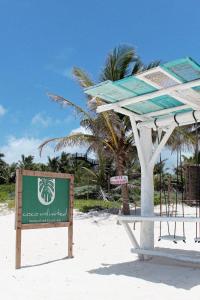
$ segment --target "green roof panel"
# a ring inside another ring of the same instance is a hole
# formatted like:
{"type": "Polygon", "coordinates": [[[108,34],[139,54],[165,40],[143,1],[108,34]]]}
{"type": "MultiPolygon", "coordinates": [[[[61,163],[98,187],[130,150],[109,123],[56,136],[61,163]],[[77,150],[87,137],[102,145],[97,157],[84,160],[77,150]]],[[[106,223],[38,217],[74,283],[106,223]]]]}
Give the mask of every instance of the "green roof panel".
{"type": "MultiPolygon", "coordinates": [[[[126,99],[131,99],[132,104],[126,105],[123,107],[138,114],[146,114],[180,106],[181,106],[186,102],[183,103],[172,96],[166,94],[161,96],[152,98],[151,93],[163,88],[175,85],[179,82],[181,83],[190,82],[194,80],[200,79],[200,66],[191,58],[187,57],[182,59],[176,60],[160,65],[159,68],[155,68],[145,71],[143,76],[141,72],[139,79],[137,75],[124,78],[113,82],[109,80],[85,89],[85,93],[94,97],[98,97],[109,103],[114,103],[126,99]],[[134,97],[149,94],[148,98],[144,101],[134,103],[134,97]]],[[[200,86],[190,88],[199,93],[200,93],[200,86]]],[[[181,113],[187,111],[180,108],[180,112],[176,110],[176,113],[181,113]]],[[[188,89],[185,93],[186,97],[190,97],[188,89]]],[[[184,92],[176,98],[184,98],[184,92]]],[[[195,95],[191,94],[191,104],[192,102],[192,95],[196,102],[195,95]]],[[[190,109],[186,110],[190,112],[190,109]]]]}
{"type": "Polygon", "coordinates": [[[129,90],[130,91],[134,92],[136,96],[153,92],[157,90],[157,89],[147,83],[142,80],[141,80],[134,76],[130,76],[130,77],[125,78],[121,80],[115,81],[114,84],[118,86],[129,90]]]}
{"type": "Polygon", "coordinates": [[[161,119],[166,117],[166,115],[176,115],[180,113],[183,113],[193,111],[193,109],[192,108],[189,108],[185,109],[181,109],[177,111],[168,113],[167,114],[163,114],[160,116],[156,116],[156,119],[161,119]]]}
{"type": "Polygon", "coordinates": [[[120,80],[112,82],[113,81],[106,81],[94,86],[85,89],[85,93],[95,97],[95,96],[103,99],[109,102],[114,102],[125,99],[152,92],[157,90],[154,87],[137,78],[133,76],[130,76],[130,77],[120,80]]]}
{"type": "Polygon", "coordinates": [[[156,97],[146,101],[140,102],[133,104],[125,106],[125,108],[137,113],[138,114],[144,114],[148,113],[165,109],[175,107],[182,105],[183,105],[183,103],[170,96],[166,95],[162,96],[156,97]]]}
{"type": "Polygon", "coordinates": [[[200,79],[200,67],[195,61],[188,57],[186,58],[177,60],[166,63],[160,66],[162,67],[162,68],[178,79],[182,82],[188,82],[193,80],[200,79]]]}
{"type": "Polygon", "coordinates": [[[124,99],[136,96],[136,95],[134,92],[118,86],[114,83],[116,82],[109,81],[105,81],[97,85],[85,89],[85,93],[90,95],[94,97],[98,97],[108,101],[109,102],[115,102],[124,99]]]}

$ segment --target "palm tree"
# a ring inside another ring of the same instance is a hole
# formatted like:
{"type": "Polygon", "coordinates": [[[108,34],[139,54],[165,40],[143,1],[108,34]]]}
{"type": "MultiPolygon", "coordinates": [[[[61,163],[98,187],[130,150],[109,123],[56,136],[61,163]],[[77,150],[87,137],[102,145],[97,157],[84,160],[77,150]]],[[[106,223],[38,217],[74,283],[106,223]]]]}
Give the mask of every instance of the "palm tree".
{"type": "Polygon", "coordinates": [[[67,173],[67,172],[69,173],[74,172],[73,160],[72,159],[71,154],[63,152],[62,151],[59,161],[59,172],[63,173],[67,173]]]}
{"type": "Polygon", "coordinates": [[[7,177],[9,166],[4,160],[3,158],[6,156],[2,153],[0,153],[0,183],[4,183],[7,182],[7,177]]]}
{"type": "Polygon", "coordinates": [[[48,166],[48,170],[52,172],[58,172],[59,170],[59,157],[54,157],[52,158],[48,157],[48,161],[47,166],[48,166]]]}
{"type": "MultiPolygon", "coordinates": [[[[88,134],[80,133],[76,133],[63,137],[50,139],[44,142],[40,147],[41,151],[48,142],[56,142],[56,150],[62,149],[66,146],[79,145],[88,145],[88,152],[94,151],[98,157],[98,158],[103,156],[105,159],[112,156],[115,164],[117,175],[124,175],[126,171],[126,167],[132,159],[135,154],[135,151],[133,147],[134,141],[132,132],[130,130],[130,125],[129,118],[116,113],[112,111],[96,114],[96,108],[104,103],[103,99],[97,98],[94,99],[87,95],[87,104],[88,110],[86,110],[72,102],[60,96],[52,94],[49,94],[50,98],[63,106],[67,105],[73,107],[80,116],[80,124],[88,130],[88,134]]],[[[152,63],[146,66],[140,61],[133,47],[127,46],[119,46],[112,51],[108,56],[104,67],[100,75],[100,81],[111,80],[113,81],[121,79],[141,71],[159,65],[158,61],[152,63]]],[[[91,86],[95,84],[86,73],[82,69],[75,67],[73,70],[73,74],[80,85],[84,88],[91,86]]],[[[128,191],[127,185],[123,185],[121,189],[123,202],[123,214],[129,214],[128,191]]]]}
{"type": "Polygon", "coordinates": [[[184,151],[185,150],[190,151],[194,150],[194,149],[196,145],[196,134],[193,129],[193,125],[186,125],[188,126],[184,126],[178,127],[176,128],[173,133],[170,137],[166,146],[170,149],[173,151],[171,152],[177,151],[177,149],[184,151]]]}
{"type": "Polygon", "coordinates": [[[34,161],[34,156],[31,155],[27,156],[26,156],[22,154],[21,156],[21,160],[18,163],[19,167],[23,169],[32,170],[34,170],[35,169],[35,165],[33,161],[34,161]]]}

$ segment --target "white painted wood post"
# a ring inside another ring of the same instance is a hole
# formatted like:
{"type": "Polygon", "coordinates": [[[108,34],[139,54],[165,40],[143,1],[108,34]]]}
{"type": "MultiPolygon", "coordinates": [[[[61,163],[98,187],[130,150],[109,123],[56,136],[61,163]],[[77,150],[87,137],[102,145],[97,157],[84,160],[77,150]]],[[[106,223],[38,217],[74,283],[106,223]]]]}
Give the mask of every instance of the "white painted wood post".
{"type": "MultiPolygon", "coordinates": [[[[145,167],[141,166],[141,216],[154,216],[154,204],[153,202],[154,194],[153,171],[154,165],[149,164],[152,157],[153,150],[152,135],[152,129],[143,126],[140,130],[140,140],[141,146],[145,160],[145,167]]],[[[140,243],[140,247],[144,249],[154,249],[154,222],[148,221],[142,221],[141,224],[140,243]]]]}
{"type": "MultiPolygon", "coordinates": [[[[131,123],[133,132],[141,167],[141,217],[154,217],[154,191],[153,172],[156,161],[162,149],[165,145],[172,132],[175,127],[175,124],[171,124],[162,138],[159,142],[154,149],[152,139],[152,128],[146,127],[147,126],[137,126],[134,116],[130,116],[131,123]],[[138,131],[138,127],[139,127],[139,134],[138,131]]],[[[140,248],[151,251],[154,247],[154,221],[148,221],[144,220],[141,222],[140,237],[140,248]]],[[[139,258],[149,259],[149,256],[143,255],[139,258]]]]}

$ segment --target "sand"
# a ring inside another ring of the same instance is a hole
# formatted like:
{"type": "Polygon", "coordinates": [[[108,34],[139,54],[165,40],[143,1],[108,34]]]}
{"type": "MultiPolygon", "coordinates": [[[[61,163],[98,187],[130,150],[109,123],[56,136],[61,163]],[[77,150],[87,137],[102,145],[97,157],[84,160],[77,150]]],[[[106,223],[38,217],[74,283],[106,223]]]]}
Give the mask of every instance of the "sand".
{"type": "MultiPolygon", "coordinates": [[[[15,245],[14,214],[12,213],[0,216],[0,299],[5,300],[42,300],[46,299],[51,300],[75,300],[79,299],[84,300],[141,299],[172,299],[196,299],[200,300],[200,268],[196,265],[185,265],[174,261],[161,258],[154,258],[149,261],[139,262],[136,255],[131,253],[131,244],[121,225],[117,225],[115,215],[94,212],[89,214],[82,214],[75,211],[74,224],[74,259],[66,259],[67,251],[67,233],[65,228],[28,230],[23,232],[22,253],[22,263],[23,267],[19,270],[15,270],[15,245]]],[[[171,242],[165,241],[155,244],[167,247],[176,247],[189,249],[200,250],[200,244],[195,244],[193,240],[195,233],[194,223],[186,226],[188,239],[186,246],[182,241],[175,245],[171,242]]],[[[139,223],[136,227],[136,236],[139,237],[139,223]]],[[[157,235],[159,223],[156,228],[157,235]]]]}

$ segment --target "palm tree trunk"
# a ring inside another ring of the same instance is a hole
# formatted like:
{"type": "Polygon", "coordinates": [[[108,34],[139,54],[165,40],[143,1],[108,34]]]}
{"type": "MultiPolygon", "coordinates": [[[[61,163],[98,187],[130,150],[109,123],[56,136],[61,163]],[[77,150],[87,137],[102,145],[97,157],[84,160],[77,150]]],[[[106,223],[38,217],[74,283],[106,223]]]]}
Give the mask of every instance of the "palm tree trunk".
{"type": "MultiPolygon", "coordinates": [[[[122,205],[122,211],[124,215],[128,215],[130,214],[129,199],[128,184],[125,184],[121,186],[122,205]]],[[[117,159],[117,175],[119,176],[123,176],[124,174],[125,168],[124,164],[125,160],[122,156],[119,156],[117,159]]]]}

